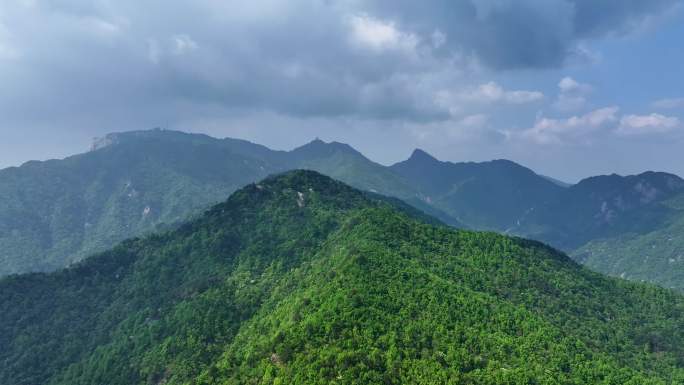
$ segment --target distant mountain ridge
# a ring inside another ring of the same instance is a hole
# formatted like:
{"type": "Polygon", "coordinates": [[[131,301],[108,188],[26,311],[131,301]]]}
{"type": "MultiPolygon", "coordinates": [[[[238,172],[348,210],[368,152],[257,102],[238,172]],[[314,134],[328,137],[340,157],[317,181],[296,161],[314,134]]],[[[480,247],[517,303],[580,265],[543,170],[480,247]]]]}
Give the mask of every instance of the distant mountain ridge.
{"type": "Polygon", "coordinates": [[[597,176],[585,179],[576,184],[565,189],[553,200],[545,202],[536,207],[535,211],[527,215],[515,231],[548,242],[557,247],[567,250],[572,250],[593,239],[602,238],[627,233],[639,233],[657,228],[671,211],[660,203],[684,192],[684,180],[675,175],[665,173],[647,172],[637,175],[623,177],[618,175],[597,176]]]}
{"type": "Polygon", "coordinates": [[[684,195],[684,181],[675,175],[652,172],[626,177],[611,175],[588,178],[574,185],[564,186],[511,161],[500,160],[478,163],[456,163],[440,161],[418,148],[406,160],[388,167],[375,163],[347,144],[315,140],[290,151],[276,151],[261,145],[238,139],[218,139],[205,135],[162,130],[150,130],[109,134],[90,152],[63,159],[44,162],[28,162],[22,166],[0,170],[0,276],[14,273],[55,270],[80,260],[91,253],[107,249],[124,239],[174,227],[195,216],[241,187],[275,173],[296,169],[312,169],[366,191],[400,199],[447,224],[457,227],[494,231],[536,239],[571,253],[577,260],[605,273],[664,284],[669,287],[684,289],[684,247],[684,235],[676,230],[684,214],[674,202],[684,195]],[[663,251],[655,255],[644,252],[651,249],[663,251]]]}
{"type": "Polygon", "coordinates": [[[393,165],[389,168],[408,180],[412,180],[418,187],[419,193],[423,200],[445,211],[473,228],[500,231],[504,231],[513,226],[524,213],[541,202],[545,202],[561,193],[562,188],[526,168],[508,160],[497,160],[480,163],[455,163],[439,161],[422,150],[415,150],[408,160],[393,165]]]}
{"type": "MultiPolygon", "coordinates": [[[[413,191],[404,181],[382,166],[372,162],[345,144],[315,141],[289,152],[272,150],[260,145],[237,139],[217,139],[205,135],[163,130],[151,130],[109,134],[89,152],[64,159],[41,162],[28,162],[22,166],[0,170],[0,276],[14,273],[55,270],[77,261],[94,252],[106,249],[127,238],[175,226],[198,214],[211,205],[223,199],[238,188],[274,173],[297,168],[317,169],[366,190],[392,196],[407,197],[413,191]]],[[[424,205],[424,209],[451,225],[464,226],[438,209],[424,205]]]]}
{"type": "Polygon", "coordinates": [[[64,159],[44,162],[30,162],[20,167],[0,171],[0,273],[4,274],[17,272],[58,269],[93,252],[105,249],[126,238],[184,221],[241,186],[272,173],[275,166],[266,160],[254,157],[247,157],[232,150],[241,143],[230,140],[219,140],[201,135],[190,135],[173,132],[149,131],[109,135],[110,144],[93,151],[64,159]]]}
{"type": "Polygon", "coordinates": [[[568,187],[572,186],[572,183],[565,182],[548,176],[542,175],[541,176],[555,184],[561,187],[568,187]]]}

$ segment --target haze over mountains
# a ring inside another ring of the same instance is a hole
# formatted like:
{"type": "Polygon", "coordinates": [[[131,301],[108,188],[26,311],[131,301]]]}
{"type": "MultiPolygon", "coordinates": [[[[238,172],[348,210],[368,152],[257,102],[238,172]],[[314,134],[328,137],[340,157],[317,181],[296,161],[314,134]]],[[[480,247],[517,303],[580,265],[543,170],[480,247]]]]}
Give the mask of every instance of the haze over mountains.
{"type": "Polygon", "coordinates": [[[28,163],[20,167],[0,170],[0,274],[55,270],[75,262],[96,251],[106,250],[124,239],[177,226],[243,186],[272,174],[294,169],[313,169],[364,190],[398,198],[452,226],[495,231],[537,239],[570,253],[579,261],[600,271],[633,279],[646,280],[681,289],[684,285],[681,275],[684,252],[679,247],[684,238],[676,229],[684,220],[681,203],[684,196],[684,181],[675,175],[652,172],[626,177],[615,175],[592,177],[568,188],[511,161],[501,160],[479,163],[442,162],[418,149],[407,160],[388,167],[372,162],[348,145],[317,140],[291,151],[276,151],[245,141],[170,131],[152,130],[108,135],[93,151],[61,160],[28,163]]]}
{"type": "Polygon", "coordinates": [[[0,281],[0,382],[14,385],[243,384],[623,384],[675,385],[684,382],[684,296],[657,287],[610,278],[594,273],[541,243],[496,234],[455,230],[443,225],[430,225],[386,202],[312,171],[291,171],[247,186],[194,220],[164,234],[128,241],[57,273],[14,276],[0,281]]]}
{"type": "Polygon", "coordinates": [[[684,178],[684,81],[684,0],[576,0],[292,1],[0,0],[0,385],[684,385],[684,178]],[[116,131],[160,125],[170,130],[116,131]]]}

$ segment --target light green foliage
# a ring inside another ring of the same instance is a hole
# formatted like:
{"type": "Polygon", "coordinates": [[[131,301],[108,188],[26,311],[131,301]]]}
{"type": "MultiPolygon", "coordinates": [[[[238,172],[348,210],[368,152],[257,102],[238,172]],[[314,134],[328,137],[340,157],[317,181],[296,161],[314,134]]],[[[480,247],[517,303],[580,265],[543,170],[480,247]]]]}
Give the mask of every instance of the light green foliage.
{"type": "Polygon", "coordinates": [[[684,297],[653,287],[603,277],[577,265],[564,255],[535,242],[488,233],[460,231],[424,223],[386,203],[313,172],[296,171],[250,185],[194,221],[165,234],[130,241],[61,272],[11,277],[0,281],[0,382],[20,385],[63,384],[549,384],[680,384],[684,379],[684,297]]]}

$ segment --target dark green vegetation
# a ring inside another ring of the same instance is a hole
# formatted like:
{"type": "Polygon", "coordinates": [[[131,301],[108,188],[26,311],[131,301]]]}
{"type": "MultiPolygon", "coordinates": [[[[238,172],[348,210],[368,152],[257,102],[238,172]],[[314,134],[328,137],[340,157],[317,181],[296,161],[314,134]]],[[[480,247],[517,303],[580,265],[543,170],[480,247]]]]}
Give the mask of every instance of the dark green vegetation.
{"type": "Polygon", "coordinates": [[[195,220],[165,234],[131,240],[63,271],[10,277],[0,281],[0,383],[18,385],[61,384],[473,384],[681,384],[684,380],[684,298],[663,289],[599,276],[542,244],[490,233],[451,230],[444,226],[430,225],[396,210],[393,206],[316,173],[296,171],[250,185],[195,220]]]}
{"type": "Polygon", "coordinates": [[[663,286],[683,291],[684,287],[684,194],[679,194],[672,198],[662,201],[659,205],[660,209],[666,213],[661,221],[651,229],[604,238],[591,241],[573,252],[574,258],[598,271],[632,280],[639,280],[655,282],[663,286]]]}
{"type": "MultiPolygon", "coordinates": [[[[62,160],[31,162],[19,167],[0,170],[0,275],[33,271],[51,271],[68,265],[93,252],[104,250],[127,238],[174,226],[225,198],[238,188],[274,173],[297,168],[310,168],[320,170],[362,189],[397,196],[409,195],[405,182],[382,166],[372,162],[346,145],[316,141],[289,152],[276,151],[241,140],[215,138],[170,131],[152,130],[109,135],[105,141],[107,145],[96,150],[62,160]]],[[[422,209],[452,225],[461,226],[456,220],[434,208],[424,205],[422,209]]]]}
{"type": "Polygon", "coordinates": [[[0,170],[0,275],[17,272],[55,270],[80,259],[91,252],[108,248],[126,238],[181,221],[225,197],[232,191],[252,181],[256,176],[265,177],[268,173],[269,164],[259,160],[244,157],[228,148],[242,144],[235,141],[220,141],[201,136],[151,131],[109,137],[116,143],[98,150],[61,160],[42,162],[30,162],[20,167],[0,170]]]}
{"type": "Polygon", "coordinates": [[[539,204],[519,221],[521,223],[513,230],[527,236],[542,240],[565,250],[573,250],[592,240],[630,233],[643,233],[661,226],[664,220],[673,210],[663,202],[684,192],[684,180],[672,174],[649,172],[635,176],[623,177],[616,175],[593,177],[582,181],[575,185],[563,190],[554,198],[539,204]]]}
{"type": "Polygon", "coordinates": [[[568,252],[578,261],[600,272],[630,279],[647,281],[684,291],[684,180],[672,174],[651,172],[625,177],[614,175],[592,177],[568,187],[533,172],[512,162],[501,160],[483,163],[459,163],[441,162],[417,149],[410,159],[390,167],[396,173],[416,182],[421,199],[457,218],[474,229],[487,229],[539,240],[568,252]]]}
{"type": "Polygon", "coordinates": [[[635,176],[623,177],[615,175],[590,178],[564,190],[559,197],[537,207],[520,221],[520,225],[511,232],[540,240],[559,248],[570,251],[574,259],[597,271],[629,279],[649,281],[668,287],[684,290],[684,212],[684,181],[678,177],[670,174],[650,172],[635,176]]]}
{"type": "Polygon", "coordinates": [[[518,220],[536,206],[561,194],[564,189],[556,184],[526,168],[510,161],[500,160],[482,163],[461,163],[441,162],[421,150],[416,150],[409,159],[391,166],[391,170],[411,181],[419,188],[419,197],[424,201],[447,212],[473,228],[500,231],[505,231],[515,226],[518,220]]]}
{"type": "Polygon", "coordinates": [[[363,190],[397,198],[451,226],[501,232],[539,240],[566,251],[579,261],[598,271],[637,280],[645,280],[684,290],[684,214],[677,202],[684,201],[684,181],[674,175],[652,172],[626,178],[617,175],[593,177],[569,187],[512,162],[503,160],[480,163],[453,163],[440,161],[417,149],[409,159],[389,167],[374,163],[348,145],[317,140],[289,152],[273,150],[241,140],[221,139],[170,131],[153,130],[109,135],[103,148],[58,161],[30,162],[21,167],[0,170],[0,276],[31,271],[51,271],[71,264],[94,252],[106,250],[124,239],[174,227],[223,199],[240,187],[274,173],[303,168],[316,170],[363,190]]]}

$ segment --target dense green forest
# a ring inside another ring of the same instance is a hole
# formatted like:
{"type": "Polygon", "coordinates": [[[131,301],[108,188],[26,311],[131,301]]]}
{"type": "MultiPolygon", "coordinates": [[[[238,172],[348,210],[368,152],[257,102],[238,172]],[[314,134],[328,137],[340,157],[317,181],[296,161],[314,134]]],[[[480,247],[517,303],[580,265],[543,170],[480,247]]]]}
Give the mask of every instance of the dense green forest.
{"type": "MultiPolygon", "coordinates": [[[[412,191],[406,182],[380,165],[372,162],[346,145],[316,141],[289,152],[271,150],[265,147],[236,139],[218,139],[203,135],[161,130],[150,130],[108,135],[105,141],[107,145],[89,152],[64,159],[44,162],[29,162],[19,167],[0,170],[0,276],[15,273],[56,270],[78,261],[91,253],[105,250],[128,238],[174,227],[224,199],[237,189],[274,173],[297,168],[315,169],[347,182],[361,189],[401,197],[411,196],[412,191]]],[[[414,201],[414,205],[452,225],[459,227],[464,225],[435,207],[414,201]]]]}
{"type": "Polygon", "coordinates": [[[577,260],[593,269],[612,275],[634,280],[639,280],[655,282],[663,286],[684,291],[684,195],[678,195],[661,203],[664,218],[658,225],[641,232],[634,232],[593,240],[573,252],[573,257],[577,260]]]}
{"type": "Polygon", "coordinates": [[[642,234],[661,227],[671,215],[681,215],[678,209],[667,202],[684,195],[684,180],[672,174],[653,172],[647,172],[639,175],[624,177],[616,175],[593,177],[565,189],[555,198],[542,202],[532,211],[522,219],[513,231],[545,242],[565,250],[574,250],[593,240],[629,234],[642,234]]]}
{"type": "Polygon", "coordinates": [[[454,230],[441,224],[427,223],[416,211],[354,189],[313,171],[294,171],[249,185],[196,219],[171,231],[128,241],[62,271],[9,277],[0,281],[0,383],[22,385],[51,384],[410,384],[680,384],[684,382],[684,297],[663,289],[601,276],[573,262],[569,257],[537,242],[488,233],[454,230]]]}
{"type": "Polygon", "coordinates": [[[471,162],[463,163],[442,162],[420,150],[415,150],[409,159],[391,166],[390,169],[416,185],[419,199],[441,209],[460,220],[471,228],[502,232],[514,228],[530,209],[558,197],[564,192],[564,188],[524,167],[508,160],[498,160],[480,163],[471,162]]]}
{"type": "Polygon", "coordinates": [[[639,281],[644,280],[684,291],[684,233],[679,230],[684,220],[684,181],[675,175],[652,172],[626,177],[612,175],[592,177],[570,186],[564,186],[510,161],[454,163],[440,161],[418,149],[406,160],[388,167],[373,162],[346,144],[317,140],[290,151],[277,151],[245,141],[163,130],[151,130],[111,134],[104,139],[104,144],[90,152],[60,160],[29,162],[23,166],[0,170],[0,275],[37,271],[52,271],[72,264],[95,252],[107,250],[125,239],[170,229],[198,215],[239,188],[274,173],[295,169],[312,169],[366,191],[395,197],[453,227],[493,231],[539,240],[566,252],[576,260],[600,272],[639,281]]]}
{"type": "Polygon", "coordinates": [[[255,179],[268,176],[267,164],[251,158],[249,162],[237,152],[225,150],[230,144],[199,135],[187,135],[150,131],[114,137],[118,142],[98,150],[60,160],[27,163],[20,167],[0,170],[0,275],[33,271],[48,271],[58,269],[81,259],[92,252],[105,250],[127,238],[162,229],[187,219],[226,197],[231,192],[255,179]]]}

